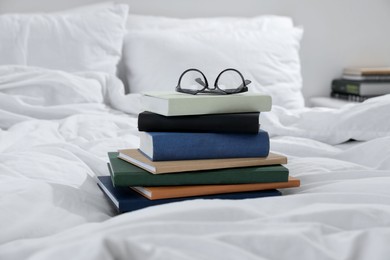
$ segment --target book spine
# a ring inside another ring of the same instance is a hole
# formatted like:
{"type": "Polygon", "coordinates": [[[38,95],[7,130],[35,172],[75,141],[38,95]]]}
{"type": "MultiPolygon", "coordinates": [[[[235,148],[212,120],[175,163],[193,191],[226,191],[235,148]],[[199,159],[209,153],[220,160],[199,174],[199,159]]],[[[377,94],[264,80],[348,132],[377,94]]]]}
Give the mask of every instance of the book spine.
{"type": "Polygon", "coordinates": [[[139,131],[154,132],[190,132],[213,133],[238,133],[257,134],[259,131],[259,112],[251,113],[220,114],[191,116],[181,116],[169,117],[149,112],[144,112],[139,114],[138,119],[138,127],[139,131]]]}
{"type": "Polygon", "coordinates": [[[274,166],[248,167],[253,169],[238,168],[200,172],[188,172],[184,174],[171,173],[157,175],[149,174],[150,175],[140,174],[118,174],[114,172],[112,175],[112,182],[115,187],[132,186],[144,186],[148,187],[159,186],[169,186],[192,185],[212,185],[235,184],[263,183],[286,182],[288,181],[289,172],[288,169],[279,165],[274,166]]]}
{"type": "Polygon", "coordinates": [[[388,68],[370,68],[372,69],[366,68],[360,68],[362,69],[356,68],[346,68],[343,70],[343,74],[350,75],[351,75],[370,76],[375,75],[381,76],[390,75],[390,69],[388,68]]]}
{"type": "MultiPolygon", "coordinates": [[[[128,201],[124,200],[119,202],[119,206],[117,209],[119,213],[129,212],[152,206],[161,205],[169,203],[184,201],[199,199],[219,199],[238,200],[254,198],[258,198],[276,196],[282,196],[282,194],[279,190],[271,189],[272,190],[257,191],[234,193],[220,194],[188,197],[175,198],[163,199],[150,200],[147,198],[139,198],[143,196],[139,194],[137,198],[128,201]]],[[[112,203],[112,201],[107,194],[106,194],[109,198],[112,203]]],[[[131,192],[136,193],[136,190],[131,192]]]]}
{"type": "Polygon", "coordinates": [[[372,83],[379,82],[389,82],[390,80],[390,75],[371,75],[365,76],[355,75],[343,74],[342,77],[342,79],[349,80],[361,81],[370,82],[374,82],[372,83]]]}
{"type": "Polygon", "coordinates": [[[349,101],[354,102],[362,102],[372,97],[368,96],[364,96],[349,94],[344,93],[340,93],[333,91],[331,93],[331,97],[335,98],[349,101]]]}
{"type": "Polygon", "coordinates": [[[112,182],[115,187],[126,186],[165,186],[186,185],[235,184],[256,183],[287,182],[289,177],[289,170],[285,167],[281,165],[276,165],[256,167],[231,168],[227,169],[211,170],[187,172],[179,174],[177,173],[170,173],[155,175],[145,171],[122,160],[112,156],[117,156],[117,153],[109,153],[109,161],[108,167],[112,180],[112,182]]]}
{"type": "Polygon", "coordinates": [[[253,96],[231,95],[226,95],[218,96],[214,97],[200,98],[182,99],[178,99],[169,101],[170,112],[172,116],[189,115],[223,114],[230,113],[238,113],[259,112],[263,112],[270,111],[272,102],[271,96],[264,95],[262,96],[253,96]]]}
{"type": "Polygon", "coordinates": [[[144,196],[152,200],[159,199],[164,199],[184,197],[200,196],[218,194],[224,194],[240,192],[257,191],[261,190],[278,189],[286,188],[299,187],[300,185],[300,180],[296,179],[289,179],[289,182],[266,183],[246,184],[218,185],[194,185],[163,187],[130,187],[135,190],[144,196]]]}
{"type": "Polygon", "coordinates": [[[237,113],[260,112],[271,111],[272,99],[270,95],[255,94],[251,94],[221,95],[204,95],[206,96],[199,95],[193,96],[184,94],[176,96],[152,95],[144,95],[142,99],[143,110],[166,116],[180,116],[199,115],[218,114],[237,113]]]}
{"type": "Polygon", "coordinates": [[[189,160],[196,159],[238,158],[249,157],[266,157],[269,153],[269,137],[266,131],[260,130],[259,134],[224,134],[202,133],[161,133],[152,136],[153,140],[153,161],[189,160]]]}
{"type": "Polygon", "coordinates": [[[390,81],[365,81],[361,80],[361,81],[341,79],[337,79],[332,81],[332,91],[339,93],[343,93],[347,94],[371,97],[388,94],[390,93],[390,81]]]}
{"type": "Polygon", "coordinates": [[[332,85],[331,88],[333,92],[349,94],[358,95],[360,95],[360,82],[355,81],[343,80],[337,79],[332,81],[332,85]]]}

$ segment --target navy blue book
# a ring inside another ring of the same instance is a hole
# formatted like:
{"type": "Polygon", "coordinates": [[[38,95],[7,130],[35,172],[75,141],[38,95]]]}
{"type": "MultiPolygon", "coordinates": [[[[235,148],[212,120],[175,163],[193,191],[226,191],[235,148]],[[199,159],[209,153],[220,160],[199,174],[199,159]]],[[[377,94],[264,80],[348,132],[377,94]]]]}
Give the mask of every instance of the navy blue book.
{"type": "Polygon", "coordinates": [[[162,132],[140,132],[140,151],[153,161],[163,161],[183,160],[206,159],[231,158],[265,157],[269,155],[269,136],[266,131],[260,130],[258,134],[240,134],[208,133],[184,133],[162,132]]]}
{"type": "Polygon", "coordinates": [[[105,194],[120,213],[132,211],[140,209],[151,206],[187,200],[196,199],[229,199],[233,200],[255,198],[274,196],[280,196],[281,192],[275,189],[271,190],[244,192],[223,194],[202,196],[179,198],[166,199],[150,200],[128,187],[114,187],[111,180],[111,176],[99,176],[97,184],[102,189],[105,194]]]}

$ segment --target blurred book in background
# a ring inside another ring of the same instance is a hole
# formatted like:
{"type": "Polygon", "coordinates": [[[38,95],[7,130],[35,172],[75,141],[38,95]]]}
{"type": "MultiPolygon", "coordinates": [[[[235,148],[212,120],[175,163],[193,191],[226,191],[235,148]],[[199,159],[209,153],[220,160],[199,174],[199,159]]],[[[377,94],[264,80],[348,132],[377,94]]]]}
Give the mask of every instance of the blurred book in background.
{"type": "Polygon", "coordinates": [[[331,89],[331,97],[355,102],[362,102],[370,98],[388,94],[390,94],[390,67],[376,67],[374,68],[344,68],[341,78],[336,79],[332,80],[331,89]]]}

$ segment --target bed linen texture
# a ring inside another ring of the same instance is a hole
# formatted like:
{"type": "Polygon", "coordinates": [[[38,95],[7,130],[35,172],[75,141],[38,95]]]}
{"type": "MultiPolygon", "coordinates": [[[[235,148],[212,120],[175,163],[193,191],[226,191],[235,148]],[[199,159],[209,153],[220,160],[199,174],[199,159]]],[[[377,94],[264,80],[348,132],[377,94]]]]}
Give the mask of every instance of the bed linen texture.
{"type": "Polygon", "coordinates": [[[302,187],[283,191],[284,196],[236,201],[208,200],[195,200],[152,207],[116,216],[115,212],[96,184],[95,176],[106,175],[107,152],[123,148],[135,148],[139,145],[136,112],[133,108],[138,99],[123,95],[123,84],[113,76],[102,73],[68,73],[52,70],[15,66],[1,66],[0,74],[0,259],[243,259],[388,259],[390,234],[390,124],[387,119],[390,111],[390,96],[383,96],[360,104],[348,105],[341,109],[302,109],[291,111],[274,105],[272,112],[260,114],[260,123],[271,134],[271,150],[288,155],[290,175],[301,178],[302,187]],[[344,146],[336,145],[350,139],[356,139],[353,145],[344,146]]]}
{"type": "Polygon", "coordinates": [[[12,14],[0,14],[0,65],[7,65],[12,64],[17,65],[36,66],[73,72],[80,71],[97,71],[115,74],[117,65],[121,55],[123,39],[126,32],[125,25],[129,8],[125,4],[106,3],[54,13],[12,14]]]}

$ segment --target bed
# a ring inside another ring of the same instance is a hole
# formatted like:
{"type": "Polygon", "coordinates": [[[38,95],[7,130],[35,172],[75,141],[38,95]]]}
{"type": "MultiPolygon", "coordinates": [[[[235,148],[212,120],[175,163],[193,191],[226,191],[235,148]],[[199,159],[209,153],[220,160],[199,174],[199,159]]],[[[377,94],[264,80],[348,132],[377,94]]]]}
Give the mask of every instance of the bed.
{"type": "MultiPolygon", "coordinates": [[[[154,18],[132,17],[141,20],[129,36],[122,29],[126,26],[128,9],[122,5],[97,7],[98,18],[111,17],[103,23],[99,23],[97,35],[80,32],[83,37],[93,37],[79,41],[88,44],[90,52],[80,45],[74,45],[60,53],[52,52],[46,61],[38,51],[22,52],[25,56],[15,58],[10,50],[25,48],[24,44],[0,48],[0,55],[4,57],[0,72],[0,259],[293,259],[388,259],[390,251],[387,243],[390,239],[390,100],[389,95],[371,99],[362,103],[346,105],[340,109],[304,107],[300,91],[299,64],[296,45],[302,35],[298,27],[291,35],[291,51],[280,60],[274,51],[284,48],[272,49],[272,62],[282,62],[276,71],[288,76],[275,76],[275,71],[264,71],[267,60],[256,68],[268,76],[262,78],[241,63],[247,73],[262,87],[268,79],[278,83],[283,92],[273,92],[276,86],[258,90],[277,96],[271,112],[261,114],[260,123],[271,135],[271,150],[288,156],[288,167],[291,175],[301,179],[301,187],[282,191],[283,196],[235,201],[223,200],[194,200],[167,204],[118,215],[96,184],[97,176],[107,175],[107,152],[138,147],[137,113],[141,110],[138,92],[154,82],[144,81],[146,70],[139,70],[141,47],[155,39],[164,40],[164,47],[178,50],[180,46],[168,44],[173,39],[186,45],[189,36],[205,41],[211,38],[216,45],[221,34],[216,32],[188,33],[188,26],[200,27],[205,22],[198,20],[188,25],[182,37],[176,31],[163,34],[152,30],[168,30],[171,19],[162,27],[142,32],[146,19],[156,26],[154,18]],[[127,77],[130,94],[125,94],[123,81],[115,77],[115,67],[121,57],[122,41],[126,37],[132,46],[125,54],[127,77]],[[107,40],[91,47],[91,39],[102,38],[107,40]],[[54,56],[66,62],[60,64],[49,58],[54,56]]],[[[255,21],[230,20],[223,23],[233,26],[258,26],[265,30],[286,29],[291,22],[284,17],[263,17],[255,21]]],[[[67,25],[76,24],[80,17],[94,19],[93,12],[77,9],[73,13],[36,18],[35,23],[58,18],[67,25]]],[[[8,16],[0,18],[0,28],[11,28],[10,21],[32,19],[29,15],[13,17],[8,16]]],[[[163,54],[157,61],[143,60],[142,66],[153,70],[153,64],[161,68],[160,62],[165,61],[163,54]]],[[[45,52],[53,46],[64,42],[54,40],[45,47],[45,52]]],[[[164,83],[166,74],[152,79],[164,83]]],[[[249,37],[266,37],[252,32],[249,37]]],[[[40,45],[30,43],[32,50],[40,45]]],[[[270,43],[279,42],[277,35],[270,43]]],[[[220,21],[215,21],[215,26],[220,27],[220,21]]],[[[0,31],[2,42],[6,42],[0,31]]]]}

